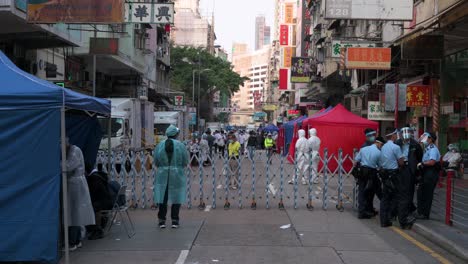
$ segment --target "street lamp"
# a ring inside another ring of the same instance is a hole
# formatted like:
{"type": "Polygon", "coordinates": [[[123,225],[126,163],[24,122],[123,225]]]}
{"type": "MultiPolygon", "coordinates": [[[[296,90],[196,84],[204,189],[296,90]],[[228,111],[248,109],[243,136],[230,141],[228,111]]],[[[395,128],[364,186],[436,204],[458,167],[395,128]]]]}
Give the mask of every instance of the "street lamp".
{"type": "Polygon", "coordinates": [[[197,121],[198,129],[200,126],[199,122],[200,118],[199,116],[200,108],[200,77],[201,73],[209,71],[211,71],[211,69],[207,68],[201,70],[195,69],[192,72],[193,81],[192,84],[192,107],[194,107],[195,99],[194,100],[195,94],[195,72],[198,72],[198,92],[197,107],[197,111],[196,113],[197,117],[197,121]]]}

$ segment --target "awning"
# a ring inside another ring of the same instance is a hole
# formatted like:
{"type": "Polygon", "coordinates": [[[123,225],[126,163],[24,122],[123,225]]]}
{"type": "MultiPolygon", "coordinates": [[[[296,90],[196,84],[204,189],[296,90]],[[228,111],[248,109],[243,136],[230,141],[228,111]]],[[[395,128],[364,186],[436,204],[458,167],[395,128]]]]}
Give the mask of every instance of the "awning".
{"type": "Polygon", "coordinates": [[[329,23],[328,30],[333,30],[337,28],[340,24],[340,20],[338,19],[333,20],[330,24],[329,23]]]}
{"type": "Polygon", "coordinates": [[[314,30],[317,30],[318,31],[322,29],[322,23],[318,23],[314,28],[314,30]]]}

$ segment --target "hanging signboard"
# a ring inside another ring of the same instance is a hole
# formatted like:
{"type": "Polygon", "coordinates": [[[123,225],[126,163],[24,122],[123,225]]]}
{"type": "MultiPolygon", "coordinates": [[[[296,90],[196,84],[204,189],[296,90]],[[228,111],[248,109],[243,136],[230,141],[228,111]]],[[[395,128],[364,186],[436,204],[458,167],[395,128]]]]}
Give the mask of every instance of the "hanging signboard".
{"type": "MultiPolygon", "coordinates": [[[[397,92],[396,89],[396,84],[386,84],[385,89],[385,111],[395,111],[396,97],[397,92]]],[[[399,84],[398,97],[398,111],[406,111],[406,99],[407,85],[405,84],[399,84]]]]}
{"type": "Polygon", "coordinates": [[[101,55],[105,54],[108,55],[118,55],[119,51],[119,39],[117,38],[90,38],[90,45],[89,52],[90,54],[101,55]]]}
{"type": "Polygon", "coordinates": [[[310,58],[306,57],[294,57],[293,59],[292,57],[291,76],[291,82],[294,83],[308,83],[310,80],[310,73],[311,69],[310,66],[310,58]]]}
{"type": "Polygon", "coordinates": [[[280,45],[283,46],[288,46],[289,44],[289,26],[287,25],[280,25],[280,45]]]}
{"type": "Polygon", "coordinates": [[[426,85],[410,85],[407,87],[406,98],[406,103],[407,107],[429,106],[431,101],[430,98],[431,98],[430,93],[430,86],[426,85]]]}
{"type": "Polygon", "coordinates": [[[284,12],[285,14],[284,19],[284,23],[289,24],[293,24],[294,22],[294,3],[285,3],[284,6],[284,12]]]}
{"type": "Polygon", "coordinates": [[[290,68],[292,63],[292,57],[294,49],[293,47],[284,47],[282,48],[281,48],[283,55],[283,61],[282,59],[283,64],[282,67],[285,68],[290,68]]]}
{"type": "Polygon", "coordinates": [[[381,70],[391,70],[391,48],[372,48],[352,47],[347,49],[346,64],[346,69],[358,69],[381,70]]]}
{"type": "Polygon", "coordinates": [[[62,0],[58,1],[54,0],[29,0],[27,7],[27,21],[31,23],[72,23],[95,24],[106,24],[123,23],[124,5],[124,0],[78,0],[62,0]]]}
{"type": "Polygon", "coordinates": [[[341,50],[341,48],[360,47],[376,47],[376,45],[375,43],[367,42],[353,42],[341,40],[333,40],[332,43],[332,57],[335,58],[340,58],[341,50]]]}
{"type": "Polygon", "coordinates": [[[174,3],[146,3],[134,2],[132,3],[125,3],[125,23],[137,23],[160,24],[174,24],[174,3]]]}
{"type": "Polygon", "coordinates": [[[389,0],[385,1],[381,0],[368,0],[364,1],[360,0],[325,0],[325,19],[343,19],[376,20],[390,20],[411,21],[413,18],[413,0],[389,0]]]}
{"type": "Polygon", "coordinates": [[[384,108],[379,101],[368,101],[368,112],[367,112],[369,121],[370,120],[385,121],[393,121],[394,119],[394,113],[390,112],[385,112],[384,108]]]}

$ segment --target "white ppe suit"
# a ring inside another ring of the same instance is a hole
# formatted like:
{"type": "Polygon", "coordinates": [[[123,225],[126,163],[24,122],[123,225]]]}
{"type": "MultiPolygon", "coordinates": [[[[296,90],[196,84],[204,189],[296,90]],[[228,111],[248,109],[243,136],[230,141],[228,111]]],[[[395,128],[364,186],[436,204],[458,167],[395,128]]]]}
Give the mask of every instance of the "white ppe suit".
{"type": "Polygon", "coordinates": [[[319,137],[317,136],[317,132],[315,128],[313,128],[309,130],[309,137],[308,141],[309,151],[311,152],[312,164],[311,172],[312,176],[312,179],[314,183],[318,183],[318,177],[317,179],[318,173],[318,165],[320,161],[320,155],[319,153],[321,141],[319,137]]]}
{"type": "Polygon", "coordinates": [[[295,146],[296,152],[296,159],[298,172],[298,176],[302,176],[302,182],[303,184],[307,184],[306,176],[308,172],[309,162],[310,157],[309,152],[308,142],[305,136],[305,130],[300,129],[298,132],[299,139],[297,141],[295,146]]]}

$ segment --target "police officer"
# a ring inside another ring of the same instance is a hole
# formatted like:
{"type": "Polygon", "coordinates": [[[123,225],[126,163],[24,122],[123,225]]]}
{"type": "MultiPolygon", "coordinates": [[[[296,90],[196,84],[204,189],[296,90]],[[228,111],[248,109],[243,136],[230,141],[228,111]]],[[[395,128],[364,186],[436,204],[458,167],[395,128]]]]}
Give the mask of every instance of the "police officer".
{"type": "Polygon", "coordinates": [[[377,133],[374,129],[368,128],[366,128],[364,132],[365,136],[366,136],[366,140],[361,147],[362,148],[373,145],[376,139],[376,133],[377,133]]]}
{"type": "Polygon", "coordinates": [[[414,193],[416,181],[417,165],[422,160],[422,149],[418,143],[413,137],[413,130],[408,126],[401,129],[402,135],[402,139],[398,140],[397,144],[401,146],[404,161],[404,165],[402,167],[398,178],[397,197],[397,210],[398,218],[401,228],[406,229],[410,229],[415,221],[416,219],[410,215],[413,210],[414,205],[413,204],[414,193]]]}
{"type": "Polygon", "coordinates": [[[419,183],[417,194],[417,212],[416,219],[429,219],[430,212],[432,204],[434,190],[436,186],[438,180],[440,168],[440,164],[439,162],[441,157],[438,149],[434,143],[437,139],[437,136],[433,133],[429,133],[425,132],[421,137],[419,141],[425,145],[425,151],[421,162],[417,166],[422,172],[422,178],[419,183]]]}
{"type": "Polygon", "coordinates": [[[355,163],[359,163],[360,169],[360,176],[358,179],[358,219],[368,219],[376,215],[376,213],[373,208],[373,202],[375,189],[374,184],[377,178],[377,171],[381,155],[381,149],[384,143],[384,139],[379,136],[372,145],[361,148],[355,159],[355,163]]]}
{"type": "Polygon", "coordinates": [[[380,164],[382,169],[380,173],[383,187],[382,188],[382,198],[380,202],[380,218],[382,227],[387,227],[392,226],[392,220],[395,207],[396,189],[398,185],[399,171],[399,167],[403,165],[404,161],[402,152],[400,147],[394,143],[397,139],[398,130],[394,130],[394,131],[386,135],[387,139],[387,143],[382,148],[381,153],[380,164]]]}

